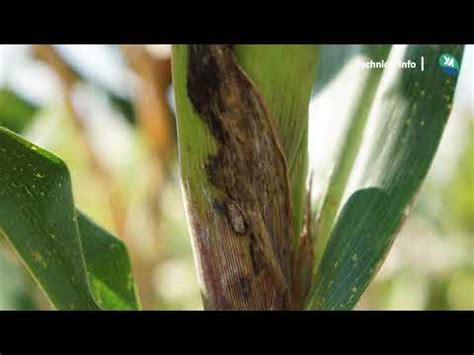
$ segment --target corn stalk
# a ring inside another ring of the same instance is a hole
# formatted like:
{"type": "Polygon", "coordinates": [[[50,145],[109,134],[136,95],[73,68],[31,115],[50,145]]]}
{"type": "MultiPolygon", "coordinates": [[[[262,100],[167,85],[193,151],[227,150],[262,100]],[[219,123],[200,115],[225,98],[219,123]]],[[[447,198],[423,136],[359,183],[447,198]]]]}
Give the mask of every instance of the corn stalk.
{"type": "Polygon", "coordinates": [[[307,111],[317,55],[316,48],[305,46],[256,46],[197,45],[193,46],[174,46],[173,51],[173,73],[178,119],[178,134],[182,179],[186,206],[205,307],[215,309],[289,309],[292,305],[292,279],[293,251],[298,243],[303,218],[307,159],[307,111]]]}

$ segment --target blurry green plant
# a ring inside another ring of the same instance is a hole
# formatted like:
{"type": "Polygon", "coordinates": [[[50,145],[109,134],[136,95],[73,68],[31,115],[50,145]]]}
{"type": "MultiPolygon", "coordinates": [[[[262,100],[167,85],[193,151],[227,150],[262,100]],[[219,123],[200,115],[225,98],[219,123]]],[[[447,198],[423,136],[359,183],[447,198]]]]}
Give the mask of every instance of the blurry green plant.
{"type": "MultiPolygon", "coordinates": [[[[212,309],[352,309],[381,265],[431,164],[451,109],[456,80],[439,70],[436,60],[426,61],[424,71],[395,68],[388,70],[367,70],[321,207],[315,213],[310,204],[310,188],[306,187],[307,176],[308,108],[315,75],[328,81],[345,61],[317,60],[330,57],[334,47],[272,45],[180,46],[173,47],[173,72],[182,181],[205,308],[212,309]],[[349,192],[347,185],[353,176],[356,159],[364,174],[349,192]]],[[[0,233],[12,246],[55,307],[59,309],[140,309],[126,246],[75,208],[68,169],[60,159],[4,128],[0,128],[0,233]]],[[[358,46],[357,53],[368,59],[407,60],[422,57],[437,58],[445,52],[462,59],[463,46],[408,46],[402,50],[384,46],[358,46]]]]}
{"type": "Polygon", "coordinates": [[[30,125],[39,109],[36,105],[21,97],[15,92],[9,88],[5,87],[0,89],[0,125],[18,133],[20,132],[30,125]]]}

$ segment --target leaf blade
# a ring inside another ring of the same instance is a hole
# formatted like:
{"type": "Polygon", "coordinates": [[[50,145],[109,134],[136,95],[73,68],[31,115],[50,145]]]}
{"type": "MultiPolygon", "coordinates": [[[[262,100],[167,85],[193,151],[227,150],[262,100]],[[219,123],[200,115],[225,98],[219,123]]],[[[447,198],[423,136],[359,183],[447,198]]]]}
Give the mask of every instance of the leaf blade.
{"type": "Polygon", "coordinates": [[[360,170],[364,172],[338,217],[310,294],[308,308],[325,309],[352,309],[381,265],[404,219],[405,214],[427,173],[437,148],[451,109],[456,80],[447,76],[438,68],[437,58],[446,51],[461,59],[463,51],[462,46],[409,46],[406,51],[398,51],[401,59],[405,60],[422,57],[428,58],[424,72],[409,70],[395,69],[387,76],[376,112],[373,117],[371,134],[366,135],[364,158],[361,158],[360,170]]]}
{"type": "Polygon", "coordinates": [[[81,235],[83,249],[91,287],[95,298],[102,309],[108,309],[137,310],[141,308],[138,297],[135,283],[133,278],[130,260],[125,244],[102,228],[81,212],[77,210],[79,228],[81,235]]]}
{"type": "MultiPolygon", "coordinates": [[[[97,288],[91,287],[89,277],[96,274],[99,265],[93,249],[93,244],[111,240],[111,236],[94,225],[80,213],[76,212],[73,200],[70,176],[67,167],[62,160],[0,126],[0,233],[5,236],[54,306],[59,309],[78,310],[90,309],[95,310],[120,304],[112,301],[103,300],[104,292],[98,292],[97,288]],[[83,234],[79,232],[78,217],[83,234]]],[[[122,290],[116,288],[112,294],[123,294],[122,290]]],[[[113,269],[106,265],[100,271],[113,269]]],[[[128,259],[123,262],[125,266],[130,264],[128,259]]],[[[104,261],[110,262],[110,254],[104,261]]],[[[114,240],[114,246],[121,242],[114,240]]],[[[121,259],[125,256],[122,248],[121,259]]],[[[130,287],[130,292],[134,291],[134,287],[130,287]]]]}
{"type": "MultiPolygon", "coordinates": [[[[314,251],[315,258],[314,263],[314,268],[316,272],[329,239],[331,230],[352,170],[361,145],[362,137],[372,106],[381,77],[383,73],[383,69],[380,70],[368,70],[361,85],[360,92],[352,112],[349,118],[349,122],[337,157],[337,161],[332,172],[327,190],[315,224],[313,240],[315,240],[314,251]]],[[[356,46],[359,54],[364,55],[366,59],[377,60],[386,60],[391,48],[391,45],[362,45],[356,46]]],[[[324,73],[332,70],[328,62],[327,67],[319,66],[324,73]]],[[[332,48],[330,52],[336,51],[332,48]]]]}

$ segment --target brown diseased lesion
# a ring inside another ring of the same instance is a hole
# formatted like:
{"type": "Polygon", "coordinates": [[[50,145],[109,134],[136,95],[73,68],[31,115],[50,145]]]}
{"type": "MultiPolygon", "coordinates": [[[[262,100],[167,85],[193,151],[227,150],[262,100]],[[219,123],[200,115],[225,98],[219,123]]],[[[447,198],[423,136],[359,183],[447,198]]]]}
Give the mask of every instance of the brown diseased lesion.
{"type": "MultiPolygon", "coordinates": [[[[200,257],[204,272],[204,278],[208,283],[205,288],[217,284],[215,278],[221,278],[224,287],[219,289],[220,294],[210,288],[208,297],[223,308],[281,309],[288,308],[290,304],[291,275],[291,203],[287,164],[276,129],[263,100],[254,84],[237,63],[231,45],[193,45],[188,47],[187,94],[196,113],[206,124],[217,145],[217,152],[207,158],[206,171],[210,183],[220,191],[210,207],[214,226],[219,226],[219,238],[212,239],[209,243],[220,243],[219,248],[208,248],[200,257]],[[221,264],[215,260],[223,260],[221,264]]],[[[200,236],[195,234],[198,244],[200,236]]]]}

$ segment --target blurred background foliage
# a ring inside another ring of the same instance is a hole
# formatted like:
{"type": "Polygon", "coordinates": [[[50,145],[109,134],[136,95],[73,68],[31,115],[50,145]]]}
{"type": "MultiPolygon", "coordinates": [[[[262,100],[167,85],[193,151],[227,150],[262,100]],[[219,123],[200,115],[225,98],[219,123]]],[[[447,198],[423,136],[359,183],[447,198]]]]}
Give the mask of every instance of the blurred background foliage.
{"type": "MultiPolygon", "coordinates": [[[[182,200],[177,159],[171,72],[170,47],[166,45],[142,46],[69,45],[53,46],[39,45],[26,46],[0,46],[0,125],[19,133],[61,157],[70,168],[76,205],[127,243],[132,260],[133,269],[145,309],[202,309],[182,200]]],[[[383,267],[358,304],[357,309],[474,309],[474,138],[474,119],[473,46],[466,47],[452,114],[430,173],[383,267]]],[[[315,199],[319,199],[332,168],[337,133],[344,124],[350,105],[351,95],[357,86],[358,68],[354,61],[357,51],[353,46],[333,46],[340,69],[316,85],[310,106],[309,137],[310,168],[313,172],[315,199]],[[341,104],[341,92],[348,104],[341,104]]],[[[51,309],[49,305],[19,260],[4,240],[0,240],[0,309],[51,309]]]]}

